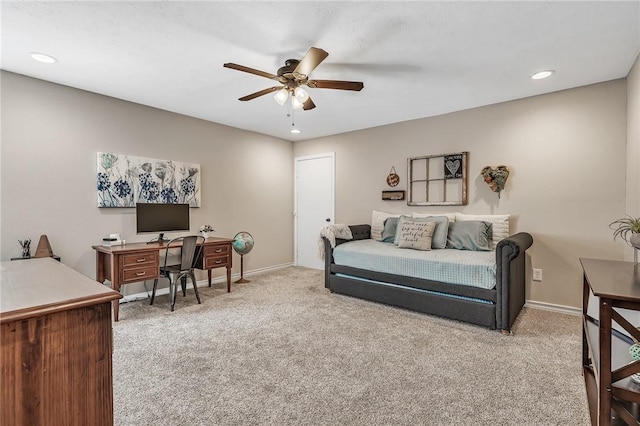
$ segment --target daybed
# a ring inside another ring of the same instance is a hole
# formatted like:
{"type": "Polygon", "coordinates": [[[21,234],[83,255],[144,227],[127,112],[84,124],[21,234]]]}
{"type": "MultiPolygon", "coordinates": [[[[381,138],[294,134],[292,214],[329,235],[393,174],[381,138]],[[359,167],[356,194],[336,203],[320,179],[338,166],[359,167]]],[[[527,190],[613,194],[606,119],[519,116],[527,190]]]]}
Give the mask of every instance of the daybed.
{"type": "MultiPolygon", "coordinates": [[[[485,253],[492,258],[495,254],[495,285],[484,285],[492,288],[482,288],[471,285],[450,284],[444,279],[440,281],[380,272],[336,264],[334,258],[334,249],[328,239],[324,237],[325,285],[330,291],[451,319],[458,320],[494,329],[500,329],[504,334],[508,334],[525,301],[525,251],[532,245],[533,241],[531,234],[522,232],[500,240],[492,251],[485,253]]],[[[389,243],[371,240],[371,225],[361,225],[349,226],[353,240],[335,238],[336,250],[341,244],[353,245],[358,244],[359,240],[368,240],[372,242],[359,242],[365,245],[380,244],[389,246],[389,243]]],[[[455,250],[462,259],[474,252],[463,250],[455,250]]],[[[392,245],[388,250],[404,250],[392,245]]],[[[432,252],[441,252],[445,250],[434,250],[432,252]]]]}

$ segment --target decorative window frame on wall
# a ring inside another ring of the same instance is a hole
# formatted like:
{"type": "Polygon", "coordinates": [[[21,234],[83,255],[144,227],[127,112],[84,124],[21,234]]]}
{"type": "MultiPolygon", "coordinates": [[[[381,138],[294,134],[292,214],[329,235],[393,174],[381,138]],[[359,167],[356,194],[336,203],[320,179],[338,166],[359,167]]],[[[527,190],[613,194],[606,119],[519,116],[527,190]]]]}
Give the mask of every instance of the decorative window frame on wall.
{"type": "Polygon", "coordinates": [[[407,168],[408,172],[407,189],[407,205],[414,206],[459,205],[467,205],[467,170],[468,164],[467,160],[468,152],[424,156],[408,158],[407,168]]]}

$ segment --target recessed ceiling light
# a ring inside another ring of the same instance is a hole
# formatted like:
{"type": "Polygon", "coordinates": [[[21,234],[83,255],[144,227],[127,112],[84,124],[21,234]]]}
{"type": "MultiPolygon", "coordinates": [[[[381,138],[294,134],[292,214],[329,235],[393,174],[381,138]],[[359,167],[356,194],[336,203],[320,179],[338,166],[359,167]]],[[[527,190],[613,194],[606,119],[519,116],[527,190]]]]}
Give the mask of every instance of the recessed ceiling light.
{"type": "Polygon", "coordinates": [[[556,72],[553,70],[543,70],[545,71],[540,71],[535,73],[530,76],[531,79],[537,80],[547,78],[556,72]]]}
{"type": "Polygon", "coordinates": [[[290,132],[293,134],[299,134],[302,132],[299,130],[294,128],[294,130],[293,128],[290,132]]]}
{"type": "Polygon", "coordinates": [[[58,62],[59,61],[55,58],[49,55],[41,53],[35,52],[31,52],[30,55],[34,60],[44,63],[51,64],[58,62]]]}

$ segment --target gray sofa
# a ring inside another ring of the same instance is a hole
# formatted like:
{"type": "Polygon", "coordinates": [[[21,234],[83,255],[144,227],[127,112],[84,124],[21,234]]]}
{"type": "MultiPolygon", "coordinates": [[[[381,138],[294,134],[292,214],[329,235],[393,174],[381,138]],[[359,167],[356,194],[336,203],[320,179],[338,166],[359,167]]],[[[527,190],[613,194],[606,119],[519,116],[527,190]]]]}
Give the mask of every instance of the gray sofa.
{"type": "MultiPolygon", "coordinates": [[[[324,238],[325,260],[325,287],[334,292],[451,319],[458,320],[494,329],[499,329],[505,334],[509,334],[512,326],[525,302],[525,251],[534,243],[531,234],[521,232],[500,241],[496,247],[496,286],[491,290],[371,271],[338,265],[334,263],[332,247],[328,240],[324,238]],[[483,303],[466,299],[451,297],[446,295],[460,296],[488,301],[492,303],[483,303]]],[[[355,225],[350,227],[354,240],[370,238],[371,225],[355,225]]],[[[336,246],[351,240],[336,239],[336,246]]]]}

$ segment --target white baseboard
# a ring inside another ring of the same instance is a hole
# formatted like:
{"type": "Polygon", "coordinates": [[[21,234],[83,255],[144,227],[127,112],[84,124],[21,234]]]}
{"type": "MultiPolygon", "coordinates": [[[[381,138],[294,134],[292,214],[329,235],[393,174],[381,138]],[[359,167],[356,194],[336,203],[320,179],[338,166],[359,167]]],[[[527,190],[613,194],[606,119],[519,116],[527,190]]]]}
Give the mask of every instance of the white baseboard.
{"type": "Polygon", "coordinates": [[[563,313],[578,316],[582,315],[582,309],[574,307],[543,302],[527,300],[524,305],[525,307],[563,313]]]}
{"type": "MultiPolygon", "coordinates": [[[[250,276],[278,270],[293,266],[293,263],[287,263],[278,265],[246,271],[242,274],[245,278],[250,276]]],[[[124,296],[120,299],[120,303],[126,303],[149,298],[151,293],[151,288],[149,288],[148,292],[142,292],[124,296]]],[[[212,283],[226,283],[226,275],[212,278],[212,283]]],[[[156,296],[161,295],[169,294],[169,287],[164,287],[156,290],[156,296]]],[[[208,279],[197,281],[197,285],[200,287],[208,286],[208,279]]],[[[232,282],[240,278],[240,273],[235,273],[230,276],[232,282]]],[[[187,288],[192,288],[191,282],[187,279],[187,288]]],[[[127,288],[125,286],[120,288],[127,288]]]]}

